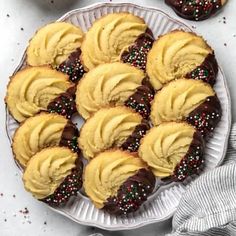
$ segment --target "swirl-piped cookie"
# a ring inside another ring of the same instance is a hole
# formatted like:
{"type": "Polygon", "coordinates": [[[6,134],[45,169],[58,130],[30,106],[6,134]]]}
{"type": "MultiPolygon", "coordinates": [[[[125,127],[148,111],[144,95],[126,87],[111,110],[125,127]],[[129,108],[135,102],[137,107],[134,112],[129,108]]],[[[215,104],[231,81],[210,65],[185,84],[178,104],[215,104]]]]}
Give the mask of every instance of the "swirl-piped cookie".
{"type": "Polygon", "coordinates": [[[148,169],[146,164],[137,156],[121,150],[109,150],[101,153],[88,164],[85,169],[84,180],[84,185],[85,191],[97,208],[102,209],[112,214],[121,215],[136,211],[152,192],[155,184],[155,178],[151,171],[148,169]]]}
{"type": "Polygon", "coordinates": [[[25,168],[29,160],[38,152],[47,147],[52,146],[65,146],[70,147],[72,151],[77,152],[79,151],[78,144],[77,146],[78,131],[75,125],[69,120],[60,115],[43,113],[32,117],[25,120],[16,131],[13,138],[13,142],[12,147],[14,155],[16,159],[20,164],[24,168],[25,168]]]}
{"type": "Polygon", "coordinates": [[[153,172],[155,176],[159,178],[164,180],[166,179],[174,181],[182,181],[189,176],[199,173],[200,170],[203,164],[204,142],[202,135],[192,126],[184,122],[167,122],[155,127],[151,128],[149,132],[145,136],[142,140],[138,152],[140,157],[146,162],[153,172]]]}
{"type": "Polygon", "coordinates": [[[9,110],[11,114],[18,122],[22,122],[27,118],[33,116],[37,113],[41,111],[45,111],[54,112],[58,113],[69,118],[76,112],[76,106],[74,100],[75,91],[74,84],[70,82],[68,76],[62,73],[52,69],[48,67],[29,67],[16,73],[10,80],[7,90],[7,94],[5,100],[7,104],[9,110]]]}
{"type": "Polygon", "coordinates": [[[71,81],[76,82],[81,78],[84,73],[83,67],[80,61],[81,50],[80,49],[83,39],[84,35],[81,29],[77,26],[68,23],[62,22],[54,22],[56,23],[49,24],[38,30],[34,36],[31,40],[27,49],[27,63],[32,66],[50,65],[55,68],[69,75],[71,81]]]}
{"type": "Polygon", "coordinates": [[[144,136],[149,127],[148,123],[137,113],[126,107],[117,106],[119,107],[103,108],[96,112],[92,117],[87,120],[80,130],[79,145],[84,156],[88,160],[92,159],[99,153],[103,151],[114,147],[118,147],[126,150],[133,151],[137,151],[139,144],[140,139],[144,136]]]}
{"type": "Polygon", "coordinates": [[[226,0],[165,0],[165,3],[169,5],[176,13],[176,14],[185,19],[199,21],[204,20],[210,17],[218,12],[223,6],[228,1],[226,0]]]}
{"type": "Polygon", "coordinates": [[[30,160],[27,165],[23,175],[23,179],[24,185],[26,190],[32,194],[35,198],[48,204],[52,206],[57,206],[65,204],[71,196],[76,196],[82,185],[82,179],[83,165],[76,152],[72,152],[69,148],[63,147],[50,147],[42,150],[34,155],[30,160]]]}
{"type": "Polygon", "coordinates": [[[193,33],[176,30],[166,34],[160,37],[153,45],[152,49],[149,51],[147,59],[147,73],[154,88],[158,90],[162,88],[164,84],[165,84],[172,80],[182,78],[189,78],[198,80],[202,80],[210,84],[210,85],[214,85],[218,71],[218,65],[213,51],[203,38],[193,33]]]}
{"type": "Polygon", "coordinates": [[[171,82],[164,87],[155,95],[152,105],[151,110],[151,120],[154,125],[158,125],[164,122],[171,121],[178,121],[185,120],[197,128],[203,136],[208,136],[214,129],[220,120],[222,113],[220,102],[215,92],[210,85],[200,80],[186,79],[180,79],[171,82]]]}
{"type": "Polygon", "coordinates": [[[146,56],[152,45],[153,41],[152,34],[145,23],[143,19],[134,15],[129,13],[124,12],[122,13],[114,13],[104,16],[96,21],[89,30],[86,35],[85,39],[82,44],[81,48],[82,52],[82,62],[85,67],[89,70],[101,64],[120,61],[121,60],[125,62],[129,63],[142,69],[145,69],[146,63],[146,56]]]}
{"type": "Polygon", "coordinates": [[[76,97],[76,101],[77,109],[83,118],[86,119],[90,117],[94,113],[101,108],[112,105],[125,105],[132,108],[139,113],[145,118],[149,117],[150,111],[150,103],[154,96],[154,91],[152,87],[142,70],[140,70],[134,67],[124,63],[117,62],[115,63],[109,63],[98,66],[87,73],[80,81],[77,87],[76,97]]]}

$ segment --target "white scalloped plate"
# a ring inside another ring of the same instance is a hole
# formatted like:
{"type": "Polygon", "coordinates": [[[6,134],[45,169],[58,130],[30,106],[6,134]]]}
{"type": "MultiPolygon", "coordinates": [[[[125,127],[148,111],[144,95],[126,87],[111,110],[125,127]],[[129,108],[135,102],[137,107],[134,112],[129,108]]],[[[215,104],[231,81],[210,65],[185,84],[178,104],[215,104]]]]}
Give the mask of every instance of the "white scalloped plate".
{"type": "MultiPolygon", "coordinates": [[[[75,198],[71,199],[64,208],[51,208],[55,211],[81,224],[94,226],[109,230],[117,230],[134,229],[152,223],[162,221],[171,217],[175,211],[179,203],[181,196],[185,192],[187,184],[192,180],[189,179],[183,183],[173,184],[160,187],[142,206],[138,211],[126,217],[119,217],[111,215],[95,208],[88,198],[81,193],[75,198]]],[[[192,31],[190,27],[179,21],[169,16],[162,11],[154,8],[141,7],[136,5],[123,3],[116,4],[114,3],[105,3],[101,4],[97,4],[84,8],[71,11],[57,21],[65,21],[79,26],[86,32],[94,21],[107,13],[127,11],[139,16],[143,18],[152,30],[156,37],[169,31],[176,29],[183,29],[188,31],[192,31]]],[[[219,165],[223,161],[226,151],[231,124],[231,110],[230,97],[223,71],[219,67],[219,72],[215,88],[223,109],[223,115],[221,120],[212,137],[209,141],[206,146],[205,162],[206,166],[205,171],[212,169],[219,165]]],[[[6,126],[8,136],[11,141],[14,132],[18,125],[7,111],[6,126]]],[[[20,64],[16,70],[17,72],[25,63],[25,54],[20,64]]],[[[80,127],[83,120],[77,120],[80,127]]]]}

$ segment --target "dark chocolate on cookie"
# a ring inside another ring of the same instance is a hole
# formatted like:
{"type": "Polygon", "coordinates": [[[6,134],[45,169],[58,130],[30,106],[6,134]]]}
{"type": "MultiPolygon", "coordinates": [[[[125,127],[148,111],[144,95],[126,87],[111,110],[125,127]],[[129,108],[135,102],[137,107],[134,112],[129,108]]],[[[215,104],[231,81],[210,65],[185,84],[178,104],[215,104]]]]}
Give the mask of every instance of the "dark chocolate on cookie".
{"type": "Polygon", "coordinates": [[[64,147],[50,147],[44,149],[37,153],[32,157],[28,163],[24,172],[23,178],[25,189],[32,194],[35,198],[48,204],[54,206],[58,206],[63,205],[69,200],[71,196],[75,196],[78,192],[82,185],[82,175],[83,165],[77,154],[68,148],[64,147]]]}
{"type": "Polygon", "coordinates": [[[205,147],[203,138],[199,131],[198,131],[192,126],[185,122],[166,122],[152,128],[142,140],[140,147],[138,151],[140,157],[149,165],[155,176],[165,181],[183,181],[189,176],[199,173],[203,165],[204,159],[203,161],[204,147],[205,147]]]}
{"type": "Polygon", "coordinates": [[[164,85],[173,80],[183,78],[188,78],[192,79],[201,80],[208,83],[212,86],[215,84],[217,76],[218,70],[218,66],[213,49],[212,49],[202,37],[195,34],[191,32],[187,32],[180,30],[175,30],[159,37],[154,43],[152,48],[149,52],[147,58],[147,66],[146,70],[151,82],[152,86],[157,90],[161,89],[164,85]]]}
{"type": "Polygon", "coordinates": [[[29,160],[38,152],[47,147],[58,146],[65,146],[70,148],[74,152],[80,153],[79,152],[77,141],[79,134],[77,127],[69,120],[62,116],[55,114],[42,113],[30,118],[29,118],[23,123],[20,126],[16,131],[13,138],[13,142],[12,146],[15,157],[22,167],[25,168],[29,160]]]}
{"type": "Polygon", "coordinates": [[[71,81],[76,82],[82,77],[85,72],[80,60],[80,56],[81,52],[80,48],[84,35],[81,29],[77,26],[73,25],[69,23],[61,22],[56,22],[47,25],[37,31],[33,38],[31,40],[27,49],[27,63],[32,66],[50,65],[55,68],[64,73],[68,74],[71,81]]]}
{"type": "Polygon", "coordinates": [[[84,184],[85,191],[97,208],[102,209],[112,214],[119,215],[125,215],[131,212],[138,210],[142,203],[146,201],[148,197],[153,191],[155,184],[155,178],[151,171],[148,169],[146,164],[137,156],[121,150],[109,150],[101,153],[88,164],[85,169],[84,184]]]}
{"type": "Polygon", "coordinates": [[[80,114],[84,119],[88,119],[92,115],[101,108],[109,106],[114,106],[125,105],[131,108],[143,116],[145,119],[149,117],[150,113],[151,102],[154,96],[155,92],[149,80],[146,76],[143,71],[128,64],[124,63],[117,62],[115,63],[109,63],[97,66],[97,67],[89,71],[80,81],[77,86],[76,97],[76,103],[77,109],[80,114]]]}
{"type": "Polygon", "coordinates": [[[88,160],[95,158],[97,154],[108,149],[113,148],[120,148],[132,152],[136,152],[139,146],[141,138],[145,135],[147,131],[150,127],[147,121],[144,120],[141,115],[128,108],[124,106],[116,106],[118,107],[103,108],[98,111],[90,118],[85,122],[80,131],[79,146],[82,152],[84,157],[88,160]]]}
{"type": "Polygon", "coordinates": [[[226,2],[228,0],[165,0],[165,3],[169,5],[176,13],[176,14],[185,19],[199,21],[204,20],[210,17],[218,12],[226,2]]]}
{"type": "Polygon", "coordinates": [[[222,113],[221,106],[220,102],[215,92],[210,85],[200,80],[186,79],[180,79],[171,82],[156,94],[152,104],[151,119],[154,125],[158,125],[164,122],[171,121],[182,121],[184,120],[196,127],[197,130],[205,137],[210,136],[213,131],[219,122],[221,118],[222,113]]]}

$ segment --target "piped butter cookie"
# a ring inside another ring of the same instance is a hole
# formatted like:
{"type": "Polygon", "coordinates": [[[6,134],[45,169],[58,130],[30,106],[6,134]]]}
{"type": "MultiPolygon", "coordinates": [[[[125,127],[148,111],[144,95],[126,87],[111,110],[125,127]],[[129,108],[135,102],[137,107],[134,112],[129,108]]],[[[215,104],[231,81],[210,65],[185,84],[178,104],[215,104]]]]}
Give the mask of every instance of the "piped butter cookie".
{"type": "Polygon", "coordinates": [[[76,196],[82,185],[82,178],[83,166],[82,162],[78,157],[77,153],[73,152],[68,148],[64,147],[50,147],[44,149],[37,153],[31,158],[26,167],[25,171],[23,175],[23,180],[25,189],[32,194],[35,198],[48,204],[52,206],[56,206],[63,205],[69,200],[71,196],[76,196]]]}
{"type": "Polygon", "coordinates": [[[54,22],[56,23],[49,24],[39,29],[31,40],[27,49],[27,63],[32,66],[50,65],[55,68],[69,75],[71,81],[76,82],[81,78],[84,73],[84,70],[80,60],[81,51],[80,48],[83,40],[84,34],[80,28],[71,24],[63,22],[54,22]]]}
{"type": "Polygon", "coordinates": [[[124,12],[120,13],[114,13],[104,16],[96,21],[89,30],[86,35],[85,39],[82,44],[81,48],[82,52],[82,62],[85,67],[88,71],[101,64],[120,61],[120,60],[129,63],[142,69],[145,69],[146,65],[146,56],[152,45],[153,41],[153,37],[151,31],[145,23],[143,19],[130,13],[124,12]]]}
{"type": "Polygon", "coordinates": [[[119,106],[118,107],[108,108],[103,108],[98,111],[90,118],[85,122],[80,131],[79,146],[84,156],[87,160],[91,160],[99,153],[103,151],[111,148],[118,147],[125,150],[133,151],[137,151],[139,145],[140,139],[144,136],[146,132],[149,128],[147,121],[143,120],[142,116],[128,108],[119,106]]]}
{"type": "Polygon", "coordinates": [[[76,106],[74,101],[75,91],[74,84],[70,82],[68,76],[62,73],[52,69],[48,67],[29,67],[18,72],[11,78],[7,88],[7,94],[5,100],[9,110],[11,114],[18,122],[22,122],[27,118],[33,116],[39,112],[44,111],[55,112],[60,114],[69,118],[76,112],[76,106]]]}
{"type": "Polygon", "coordinates": [[[183,78],[187,78],[199,80],[202,80],[212,85],[215,83],[218,71],[218,65],[213,51],[203,38],[193,33],[177,30],[166,34],[157,39],[153,45],[152,49],[149,51],[147,59],[147,73],[153,86],[156,90],[160,89],[167,83],[175,79],[183,78]]]}
{"type": "Polygon", "coordinates": [[[146,201],[148,196],[152,193],[155,185],[155,177],[144,162],[137,156],[121,150],[111,150],[101,153],[88,164],[85,169],[84,180],[84,186],[86,194],[87,194],[97,208],[102,209],[112,214],[119,215],[125,215],[131,212],[138,210],[142,203],[146,201]]]}
{"type": "Polygon", "coordinates": [[[152,127],[142,140],[138,151],[139,155],[148,165],[152,170],[155,176],[163,180],[167,179],[173,181],[181,181],[185,180],[189,176],[199,173],[203,165],[204,143],[202,135],[192,126],[187,123],[183,122],[166,122],[156,127],[152,127]]]}
{"type": "Polygon", "coordinates": [[[62,116],[55,114],[51,114],[43,113],[27,119],[19,127],[16,131],[13,138],[13,142],[12,146],[14,155],[16,159],[20,164],[24,168],[25,168],[29,160],[38,152],[47,147],[52,146],[66,146],[70,148],[75,152],[80,152],[77,143],[77,139],[79,135],[76,127],[73,123],[62,116]]]}
{"type": "Polygon", "coordinates": [[[219,100],[215,92],[210,85],[200,80],[186,79],[180,79],[171,82],[164,87],[155,95],[152,105],[151,110],[151,120],[154,125],[158,125],[164,122],[171,121],[179,121],[184,120],[196,127],[203,136],[208,136],[214,129],[220,120],[222,114],[221,105],[219,100]]]}
{"type": "Polygon", "coordinates": [[[149,81],[145,76],[143,71],[124,63],[117,62],[115,63],[111,63],[100,65],[88,72],[80,81],[77,87],[76,97],[76,101],[77,109],[83,118],[86,119],[90,117],[94,113],[102,107],[111,106],[125,105],[133,109],[137,112],[141,114],[145,118],[149,117],[150,111],[150,103],[154,96],[154,91],[149,81]]]}

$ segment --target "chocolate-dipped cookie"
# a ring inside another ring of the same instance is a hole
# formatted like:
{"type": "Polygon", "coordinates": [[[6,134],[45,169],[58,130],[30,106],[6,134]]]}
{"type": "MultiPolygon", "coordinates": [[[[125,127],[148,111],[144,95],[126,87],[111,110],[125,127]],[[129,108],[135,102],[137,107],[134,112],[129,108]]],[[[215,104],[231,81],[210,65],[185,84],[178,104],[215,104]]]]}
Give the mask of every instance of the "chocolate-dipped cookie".
{"type": "Polygon", "coordinates": [[[153,191],[155,183],[155,177],[144,162],[134,154],[119,150],[109,150],[101,153],[88,164],[85,169],[84,180],[84,186],[86,194],[87,194],[97,208],[102,209],[112,214],[119,215],[125,215],[131,212],[138,210],[141,205],[153,191]]]}
{"type": "Polygon", "coordinates": [[[140,157],[146,162],[153,172],[155,176],[163,180],[174,181],[183,181],[189,176],[199,173],[203,166],[204,142],[202,135],[192,126],[187,123],[183,122],[166,122],[156,127],[151,128],[150,130],[141,141],[141,144],[138,152],[140,157]]]}
{"type": "Polygon", "coordinates": [[[76,82],[82,77],[84,73],[84,69],[81,63],[80,59],[81,49],[80,51],[81,44],[83,40],[84,35],[81,29],[77,26],[68,23],[62,22],[54,22],[56,23],[49,24],[38,30],[34,36],[31,40],[27,49],[27,63],[32,66],[50,65],[55,68],[64,73],[68,74],[72,82],[76,82]]]}
{"type": "Polygon", "coordinates": [[[139,17],[127,12],[122,12],[120,13],[112,13],[104,16],[94,22],[92,26],[87,33],[85,39],[82,44],[81,48],[82,52],[82,62],[86,69],[89,70],[101,64],[113,62],[123,61],[131,64],[140,68],[145,69],[145,65],[146,55],[150,48],[153,42],[153,38],[152,34],[145,23],[144,20],[139,17]]]}
{"type": "Polygon", "coordinates": [[[103,151],[114,147],[118,147],[122,149],[128,150],[132,152],[137,151],[139,144],[140,139],[144,136],[146,132],[149,128],[147,121],[143,120],[142,116],[128,108],[119,106],[117,107],[107,108],[103,108],[98,111],[90,118],[85,122],[80,131],[79,146],[84,156],[87,160],[91,160],[99,153],[103,151]]]}
{"type": "Polygon", "coordinates": [[[24,168],[25,168],[29,160],[38,152],[47,147],[52,146],[66,146],[70,148],[73,152],[80,152],[77,143],[77,139],[79,135],[76,126],[69,120],[60,115],[54,114],[41,113],[41,114],[35,116],[25,120],[16,131],[13,138],[13,142],[12,147],[14,155],[16,159],[20,164],[24,168]]]}
{"type": "Polygon", "coordinates": [[[97,67],[89,71],[80,81],[77,87],[76,98],[76,103],[77,109],[83,118],[86,119],[88,118],[98,110],[103,107],[114,105],[125,105],[133,109],[141,114],[145,118],[149,117],[150,111],[150,103],[154,96],[154,91],[151,85],[142,70],[140,70],[134,67],[124,63],[117,62],[115,63],[109,63],[97,66],[97,67]]]}
{"type": "Polygon", "coordinates": [[[146,71],[147,57],[148,52],[149,52],[152,47],[154,41],[154,37],[151,30],[148,27],[146,31],[146,32],[140,35],[131,46],[128,47],[128,49],[124,50],[121,55],[121,60],[122,62],[131,64],[133,66],[143,70],[146,71]]]}
{"type": "Polygon", "coordinates": [[[76,196],[82,185],[82,179],[83,165],[77,154],[66,147],[50,147],[42,150],[34,155],[29,161],[24,172],[23,177],[24,186],[26,190],[32,194],[35,198],[48,204],[52,206],[58,206],[63,205],[69,200],[71,196],[76,196]]]}
{"type": "Polygon", "coordinates": [[[217,125],[221,118],[222,112],[220,102],[215,92],[210,85],[200,80],[186,79],[180,79],[171,82],[164,87],[155,95],[152,105],[151,110],[151,120],[154,125],[158,125],[164,122],[169,121],[178,121],[185,120],[189,123],[196,127],[197,130],[204,136],[209,136],[214,129],[217,125]]]}
{"type": "Polygon", "coordinates": [[[69,118],[76,112],[76,108],[74,99],[75,93],[74,84],[70,82],[68,76],[62,73],[45,66],[40,67],[28,67],[16,73],[11,79],[8,85],[6,98],[5,99],[6,103],[11,114],[18,122],[22,122],[27,118],[33,116],[39,112],[44,111],[55,112],[69,118]]]}
{"type": "Polygon", "coordinates": [[[150,79],[151,83],[156,90],[160,89],[167,83],[175,79],[184,78],[188,78],[192,79],[201,80],[208,83],[213,86],[215,83],[218,71],[218,65],[213,51],[203,38],[193,33],[176,30],[164,35],[157,39],[153,45],[152,49],[149,51],[147,59],[147,73],[150,79]]]}
{"type": "Polygon", "coordinates": [[[207,19],[218,12],[223,6],[228,1],[226,0],[165,0],[165,3],[169,5],[176,13],[176,14],[185,19],[199,21],[207,19]]]}

